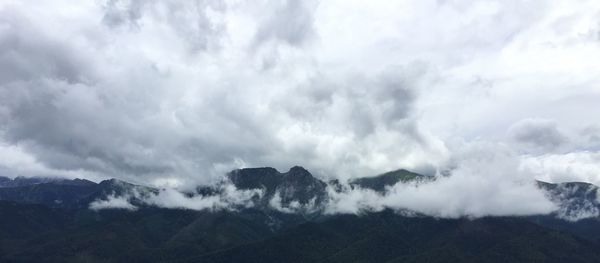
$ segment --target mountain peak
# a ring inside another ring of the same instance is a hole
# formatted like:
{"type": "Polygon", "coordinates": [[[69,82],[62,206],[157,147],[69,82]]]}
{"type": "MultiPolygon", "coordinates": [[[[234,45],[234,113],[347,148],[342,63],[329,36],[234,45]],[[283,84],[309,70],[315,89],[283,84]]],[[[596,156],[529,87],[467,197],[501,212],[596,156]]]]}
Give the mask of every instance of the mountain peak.
{"type": "Polygon", "coordinates": [[[248,168],[238,169],[234,170],[227,174],[227,176],[237,188],[242,189],[259,189],[266,188],[267,190],[276,187],[276,186],[280,180],[280,174],[275,168],[269,167],[263,167],[261,168],[248,168]]]}
{"type": "MultiPolygon", "coordinates": [[[[267,192],[273,190],[282,184],[287,183],[298,182],[298,183],[314,181],[314,180],[321,181],[316,178],[306,169],[300,166],[292,166],[288,172],[282,173],[271,167],[236,169],[227,174],[228,178],[239,188],[244,189],[259,189],[266,188],[267,192]]],[[[298,185],[298,187],[302,187],[302,185],[298,185]]]]}
{"type": "Polygon", "coordinates": [[[304,167],[300,166],[295,166],[291,167],[289,171],[288,172],[288,173],[292,172],[296,172],[309,173],[304,167]]]}
{"type": "Polygon", "coordinates": [[[280,172],[276,169],[272,167],[253,167],[249,168],[242,168],[233,170],[232,172],[237,172],[235,171],[244,172],[265,172],[270,173],[275,172],[279,173],[280,172]]]}
{"type": "Polygon", "coordinates": [[[433,180],[435,177],[422,175],[403,169],[399,169],[393,171],[387,172],[376,176],[359,178],[351,181],[350,184],[364,188],[366,188],[377,191],[384,191],[386,187],[392,186],[400,182],[407,183],[405,182],[428,180],[433,180]]]}
{"type": "Polygon", "coordinates": [[[112,179],[107,179],[100,182],[99,184],[103,185],[107,185],[122,184],[126,184],[126,182],[119,180],[115,178],[110,178],[112,179]]]}
{"type": "Polygon", "coordinates": [[[326,189],[326,184],[322,181],[316,178],[307,170],[300,166],[293,166],[288,172],[282,173],[271,167],[255,168],[247,168],[234,170],[228,174],[228,177],[237,188],[246,190],[251,189],[262,189],[264,192],[264,196],[261,202],[266,205],[274,198],[280,201],[282,207],[295,203],[302,205],[312,202],[318,203],[324,200],[327,194],[326,189]]]}

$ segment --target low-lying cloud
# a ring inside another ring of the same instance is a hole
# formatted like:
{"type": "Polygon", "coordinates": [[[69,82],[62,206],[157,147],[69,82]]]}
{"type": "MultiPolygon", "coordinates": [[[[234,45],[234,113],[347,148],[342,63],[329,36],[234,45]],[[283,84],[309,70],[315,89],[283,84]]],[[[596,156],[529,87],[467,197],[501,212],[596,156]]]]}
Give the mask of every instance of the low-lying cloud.
{"type": "Polygon", "coordinates": [[[531,177],[519,170],[519,164],[517,156],[506,148],[493,144],[484,143],[470,145],[456,157],[460,159],[447,175],[438,175],[434,181],[408,183],[404,184],[400,183],[388,188],[383,194],[367,189],[356,189],[344,191],[339,193],[331,192],[334,200],[329,208],[329,212],[359,213],[363,211],[378,211],[386,208],[412,211],[427,215],[442,217],[468,217],[547,214],[557,209],[556,204],[552,202],[531,177]]]}
{"type": "Polygon", "coordinates": [[[89,204],[89,208],[93,210],[114,209],[122,209],[127,210],[134,211],[138,209],[135,205],[131,204],[128,196],[117,196],[113,194],[108,196],[104,199],[99,199],[94,201],[89,204]]]}
{"type": "MultiPolygon", "coordinates": [[[[570,205],[567,215],[567,202],[572,202],[564,196],[556,197],[539,187],[529,174],[519,166],[519,159],[517,154],[506,146],[488,143],[476,143],[467,145],[455,156],[456,160],[445,173],[436,175],[432,180],[419,180],[400,183],[388,187],[382,192],[364,188],[344,182],[339,185],[329,184],[327,188],[327,197],[323,203],[315,203],[316,198],[304,204],[294,201],[282,205],[280,193],[276,193],[268,202],[269,208],[286,213],[362,214],[390,209],[409,215],[423,215],[446,218],[497,216],[524,216],[557,213],[558,217],[572,221],[584,218],[592,212],[598,202],[593,202],[588,206],[575,209],[570,205]]],[[[263,196],[261,189],[245,190],[236,189],[231,182],[226,180],[217,185],[215,192],[207,195],[195,194],[185,194],[173,189],[163,189],[159,193],[143,199],[146,204],[169,208],[178,208],[198,210],[233,210],[255,207],[255,199],[263,196]]],[[[558,193],[569,195],[568,191],[558,193]]]]}
{"type": "Polygon", "coordinates": [[[253,207],[252,198],[260,198],[263,194],[262,189],[240,190],[230,183],[220,185],[217,194],[206,195],[188,194],[176,190],[171,188],[162,189],[156,194],[152,194],[142,200],[148,204],[166,208],[175,208],[197,210],[232,210],[253,207]]]}

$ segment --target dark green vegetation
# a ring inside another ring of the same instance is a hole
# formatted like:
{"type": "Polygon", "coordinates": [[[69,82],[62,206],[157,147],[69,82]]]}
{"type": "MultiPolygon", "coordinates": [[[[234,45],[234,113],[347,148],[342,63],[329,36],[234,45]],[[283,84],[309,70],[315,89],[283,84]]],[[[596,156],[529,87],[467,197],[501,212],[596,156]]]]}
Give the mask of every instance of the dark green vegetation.
{"type": "Polygon", "coordinates": [[[269,220],[267,215],[258,211],[246,211],[242,213],[220,212],[202,212],[187,210],[145,208],[135,212],[119,210],[103,210],[99,212],[88,210],[73,210],[53,209],[37,205],[20,205],[10,202],[0,202],[0,213],[4,216],[0,217],[1,234],[0,261],[5,262],[17,261],[36,262],[69,262],[120,262],[127,261],[142,262],[171,260],[192,255],[202,254],[221,249],[258,240],[272,235],[273,231],[265,222],[269,220]]]}
{"type": "Polygon", "coordinates": [[[600,262],[600,253],[596,251],[597,244],[563,233],[543,228],[524,219],[506,218],[496,218],[447,220],[430,218],[411,218],[398,216],[392,212],[387,211],[360,217],[349,215],[336,216],[323,222],[306,223],[272,238],[195,258],[199,262],[600,262]]]}
{"type": "MultiPolygon", "coordinates": [[[[305,213],[283,213],[269,207],[267,200],[278,194],[283,205],[293,202],[318,204],[327,198],[326,184],[298,166],[285,173],[281,173],[271,168],[238,169],[228,176],[239,189],[264,189],[265,195],[255,200],[255,207],[231,211],[199,211],[157,208],[133,199],[129,201],[141,208],[135,211],[119,210],[105,210],[95,211],[87,209],[89,202],[110,195],[120,195],[135,190],[149,195],[159,190],[112,180],[104,181],[98,184],[84,180],[0,179],[0,209],[0,262],[600,262],[600,224],[597,218],[571,222],[549,216],[527,217],[523,218],[505,217],[470,219],[439,219],[422,216],[407,217],[388,210],[360,215],[327,215],[319,212],[305,213]]],[[[540,183],[541,187],[567,201],[566,211],[588,206],[596,199],[596,188],[592,185],[573,183],[560,185],[540,183]]],[[[352,181],[351,186],[383,191],[387,185],[416,180],[431,181],[430,177],[399,170],[376,177],[352,181]]],[[[209,187],[198,189],[198,193],[214,193],[220,190],[209,187]]]]}

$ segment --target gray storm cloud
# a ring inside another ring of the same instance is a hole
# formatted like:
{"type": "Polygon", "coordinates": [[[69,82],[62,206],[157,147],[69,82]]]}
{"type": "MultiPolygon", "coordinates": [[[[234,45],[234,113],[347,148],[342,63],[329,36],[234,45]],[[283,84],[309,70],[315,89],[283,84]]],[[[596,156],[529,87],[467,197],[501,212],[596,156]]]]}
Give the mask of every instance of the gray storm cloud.
{"type": "Polygon", "coordinates": [[[539,119],[525,119],[513,124],[508,131],[510,138],[522,146],[524,150],[531,151],[548,152],[557,149],[567,143],[568,138],[559,131],[555,122],[549,120],[539,119]]]}
{"type": "MultiPolygon", "coordinates": [[[[68,0],[49,3],[10,0],[0,3],[0,172],[7,176],[34,175],[84,177],[96,180],[113,177],[150,185],[192,188],[197,184],[217,181],[225,172],[238,167],[273,166],[281,169],[299,164],[326,178],[351,178],[402,168],[433,174],[452,169],[453,175],[427,187],[396,188],[374,202],[356,201],[368,207],[422,207],[423,212],[440,215],[469,214],[479,215],[546,211],[548,206],[530,185],[534,178],[561,180],[568,178],[598,183],[597,122],[588,116],[600,115],[599,62],[600,52],[597,37],[600,6],[597,1],[530,1],[526,5],[519,1],[411,1],[367,3],[363,1],[171,1],[115,0],[74,3],[68,0]],[[511,161],[495,161],[487,168],[464,153],[476,145],[491,143],[501,152],[511,152],[511,161]],[[533,206],[508,209],[507,196],[533,190],[533,206]],[[441,205],[441,200],[452,200],[450,209],[441,205]],[[403,196],[413,196],[418,202],[407,203],[403,196]],[[510,188],[524,191],[508,192],[510,188]]],[[[173,193],[164,193],[165,206],[176,207],[178,202],[188,202],[173,193]]],[[[106,200],[106,206],[119,200],[106,200]]]]}

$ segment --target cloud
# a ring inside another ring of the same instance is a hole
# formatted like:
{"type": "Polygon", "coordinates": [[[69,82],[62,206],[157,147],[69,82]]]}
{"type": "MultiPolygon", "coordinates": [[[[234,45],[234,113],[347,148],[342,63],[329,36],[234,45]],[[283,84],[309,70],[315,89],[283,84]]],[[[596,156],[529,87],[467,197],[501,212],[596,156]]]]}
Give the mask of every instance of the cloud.
{"type": "Polygon", "coordinates": [[[377,211],[388,208],[400,211],[411,211],[430,216],[449,218],[470,217],[548,214],[556,210],[556,206],[536,184],[529,175],[519,170],[519,160],[517,155],[504,146],[483,142],[466,145],[455,157],[457,162],[447,176],[439,175],[434,181],[407,183],[399,183],[389,188],[383,193],[379,193],[366,189],[347,189],[339,193],[330,192],[333,201],[328,209],[328,213],[361,213],[361,211],[377,211]]]}
{"type": "Polygon", "coordinates": [[[106,209],[122,209],[127,210],[134,211],[139,208],[131,204],[126,196],[120,196],[118,197],[114,195],[110,195],[103,199],[95,200],[89,204],[89,208],[96,211],[106,209]]]}
{"type": "Polygon", "coordinates": [[[516,143],[523,147],[523,150],[527,152],[548,152],[556,149],[568,143],[568,139],[558,128],[556,122],[550,120],[540,119],[524,119],[512,125],[508,131],[509,137],[516,143]]]}
{"type": "Polygon", "coordinates": [[[557,213],[557,217],[564,220],[571,222],[575,222],[581,220],[591,218],[597,218],[600,214],[600,212],[595,204],[589,203],[585,203],[584,205],[575,210],[571,210],[559,209],[557,213]]]}
{"type": "MultiPolygon", "coordinates": [[[[278,190],[269,201],[269,207],[283,213],[311,213],[319,211],[321,204],[316,204],[317,197],[310,199],[307,203],[303,204],[300,203],[299,200],[293,200],[284,206],[282,203],[282,197],[280,192],[278,190]]],[[[329,200],[325,200],[325,202],[329,202],[329,200]]]]}
{"type": "Polygon", "coordinates": [[[254,39],[255,45],[262,44],[273,40],[280,41],[292,46],[301,46],[315,36],[314,21],[314,13],[318,4],[317,2],[311,0],[307,1],[288,0],[282,1],[270,1],[272,4],[271,8],[266,10],[268,13],[259,23],[254,39]]]}
{"type": "Polygon", "coordinates": [[[111,27],[121,26],[122,25],[127,24],[133,27],[139,27],[138,22],[142,16],[143,9],[147,2],[145,1],[138,1],[136,0],[128,1],[110,0],[105,3],[105,13],[102,20],[105,24],[111,27]]]}
{"type": "Polygon", "coordinates": [[[600,153],[594,152],[580,151],[582,152],[574,152],[563,154],[548,154],[537,156],[525,156],[522,161],[521,168],[535,175],[540,180],[551,182],[585,182],[600,185],[600,167],[599,163],[600,159],[600,153]]]}
{"type": "Polygon", "coordinates": [[[158,194],[151,194],[141,200],[147,204],[165,208],[171,208],[197,210],[234,210],[242,208],[248,208],[254,206],[253,198],[260,198],[263,194],[260,189],[242,190],[236,189],[236,187],[229,183],[219,185],[218,193],[207,195],[186,194],[173,188],[162,188],[158,194]]]}
{"type": "Polygon", "coordinates": [[[559,209],[555,212],[558,218],[573,222],[589,218],[594,218],[600,216],[600,211],[598,207],[599,202],[598,197],[598,188],[597,186],[581,184],[576,184],[570,187],[566,185],[560,185],[555,193],[559,193],[553,196],[554,201],[560,204],[559,209]]]}
{"type": "Polygon", "coordinates": [[[0,141],[0,175],[3,176],[13,178],[18,176],[33,177],[58,177],[75,179],[76,178],[86,178],[95,181],[100,181],[103,177],[103,175],[97,173],[79,169],[77,170],[65,169],[67,170],[49,168],[45,165],[36,160],[36,156],[33,156],[18,145],[11,145],[0,141]]]}
{"type": "Polygon", "coordinates": [[[265,7],[294,13],[291,17],[275,12],[264,19],[255,19],[253,9],[248,6],[207,1],[188,4],[180,2],[109,1],[101,5],[82,5],[73,16],[61,16],[51,6],[40,6],[26,12],[20,4],[5,4],[1,11],[4,16],[1,37],[6,40],[0,63],[20,65],[2,79],[0,93],[2,139],[12,145],[18,145],[38,162],[50,169],[80,171],[142,183],[157,184],[166,181],[181,185],[192,185],[218,180],[219,175],[241,165],[286,167],[299,162],[327,176],[355,176],[402,166],[430,169],[446,155],[443,143],[421,130],[413,111],[418,88],[430,71],[425,63],[399,64],[389,63],[365,73],[333,71],[310,62],[316,56],[305,43],[317,35],[314,26],[317,4],[293,1],[265,3],[265,7]],[[264,55],[250,50],[254,42],[268,43],[274,39],[281,53],[277,63],[267,70],[252,59],[264,55]],[[257,23],[240,28],[239,21],[254,18],[257,23]],[[295,20],[286,24],[287,17],[295,20]],[[52,23],[43,23],[52,17],[52,23]]]}

